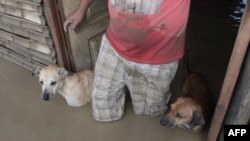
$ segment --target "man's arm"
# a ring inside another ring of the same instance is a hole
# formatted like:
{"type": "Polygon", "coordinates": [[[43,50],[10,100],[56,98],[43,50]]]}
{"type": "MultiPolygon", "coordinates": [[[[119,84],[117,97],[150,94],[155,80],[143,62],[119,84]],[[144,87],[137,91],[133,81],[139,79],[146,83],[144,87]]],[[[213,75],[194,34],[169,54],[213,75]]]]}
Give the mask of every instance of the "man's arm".
{"type": "Polygon", "coordinates": [[[64,28],[64,31],[67,32],[69,26],[69,28],[76,31],[78,26],[82,21],[84,16],[85,16],[86,11],[90,5],[91,5],[94,0],[81,0],[80,4],[78,8],[79,9],[77,9],[67,17],[63,24],[64,28]]]}

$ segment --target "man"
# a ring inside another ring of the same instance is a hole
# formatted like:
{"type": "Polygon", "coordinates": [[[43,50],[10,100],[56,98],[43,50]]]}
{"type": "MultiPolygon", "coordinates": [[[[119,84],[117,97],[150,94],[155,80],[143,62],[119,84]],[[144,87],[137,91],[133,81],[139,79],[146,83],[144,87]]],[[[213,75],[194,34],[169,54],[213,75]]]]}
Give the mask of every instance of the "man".
{"type": "MultiPolygon", "coordinates": [[[[184,52],[185,32],[189,14],[190,0],[108,0],[108,4],[110,16],[110,21],[108,29],[103,37],[98,58],[96,63],[95,74],[95,79],[92,97],[93,116],[95,120],[102,122],[114,121],[120,119],[123,115],[125,96],[124,89],[125,85],[128,87],[131,95],[134,112],[139,115],[144,114],[153,116],[162,115],[167,108],[167,104],[171,95],[169,90],[170,84],[174,77],[178,66],[178,60],[182,58],[184,52]]],[[[75,30],[84,17],[86,10],[94,0],[81,0],[79,8],[68,17],[64,23],[64,28],[66,32],[68,27],[75,30]]]]}

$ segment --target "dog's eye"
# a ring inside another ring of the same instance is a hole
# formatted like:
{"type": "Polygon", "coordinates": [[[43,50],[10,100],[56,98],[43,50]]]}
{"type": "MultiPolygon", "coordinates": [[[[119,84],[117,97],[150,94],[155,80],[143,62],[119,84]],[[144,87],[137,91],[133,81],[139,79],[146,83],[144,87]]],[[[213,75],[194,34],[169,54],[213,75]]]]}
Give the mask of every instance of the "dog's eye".
{"type": "Polygon", "coordinates": [[[178,118],[183,118],[182,114],[181,116],[180,113],[177,113],[176,116],[178,118]]]}
{"type": "Polygon", "coordinates": [[[57,82],[54,81],[50,83],[51,86],[55,85],[57,82]]]}
{"type": "Polygon", "coordinates": [[[39,81],[41,85],[42,84],[43,86],[43,81],[39,81]]]}

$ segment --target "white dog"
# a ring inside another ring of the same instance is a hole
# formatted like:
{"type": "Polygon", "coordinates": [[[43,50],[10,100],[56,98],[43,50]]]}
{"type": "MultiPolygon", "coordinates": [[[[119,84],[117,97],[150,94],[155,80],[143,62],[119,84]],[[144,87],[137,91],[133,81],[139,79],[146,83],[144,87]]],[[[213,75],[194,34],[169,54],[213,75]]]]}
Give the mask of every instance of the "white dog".
{"type": "Polygon", "coordinates": [[[33,71],[33,75],[35,75],[39,76],[39,82],[41,83],[42,87],[42,94],[41,96],[43,100],[48,101],[58,93],[64,97],[69,105],[73,107],[78,107],[86,104],[91,101],[91,94],[93,86],[94,76],[93,71],[89,70],[84,70],[80,72],[74,74],[70,74],[65,68],[59,67],[55,65],[50,65],[50,66],[40,69],[42,68],[37,68],[37,69],[33,71]]]}

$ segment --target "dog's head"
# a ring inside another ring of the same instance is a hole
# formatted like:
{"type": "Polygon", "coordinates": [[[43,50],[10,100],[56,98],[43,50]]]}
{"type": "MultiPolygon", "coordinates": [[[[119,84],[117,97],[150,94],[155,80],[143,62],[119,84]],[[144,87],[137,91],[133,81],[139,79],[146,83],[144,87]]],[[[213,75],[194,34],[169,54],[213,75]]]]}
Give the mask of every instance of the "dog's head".
{"type": "Polygon", "coordinates": [[[62,87],[63,83],[63,81],[62,80],[69,75],[69,73],[65,68],[59,67],[55,65],[50,65],[50,66],[43,68],[38,68],[33,71],[33,76],[35,75],[39,77],[39,81],[42,87],[42,92],[41,96],[43,100],[47,101],[51,99],[51,98],[55,96],[58,91],[58,89],[62,87]]]}
{"type": "Polygon", "coordinates": [[[196,132],[200,130],[201,128],[205,123],[204,117],[203,117],[201,109],[199,105],[193,99],[186,97],[179,97],[176,102],[171,105],[171,109],[169,111],[161,121],[160,120],[161,125],[169,127],[173,127],[178,126],[185,129],[191,130],[196,132]]]}

